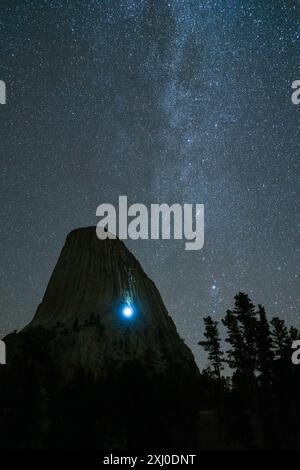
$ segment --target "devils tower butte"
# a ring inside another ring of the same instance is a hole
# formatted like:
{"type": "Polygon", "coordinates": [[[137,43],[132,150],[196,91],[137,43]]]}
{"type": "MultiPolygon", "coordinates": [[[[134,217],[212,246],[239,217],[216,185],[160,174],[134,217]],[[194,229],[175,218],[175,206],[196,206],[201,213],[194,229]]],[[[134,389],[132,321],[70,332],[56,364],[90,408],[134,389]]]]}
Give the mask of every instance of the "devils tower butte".
{"type": "Polygon", "coordinates": [[[147,366],[149,373],[166,374],[171,370],[177,369],[179,376],[197,376],[198,370],[191,352],[179,336],[175,326],[164,305],[158,290],[155,285],[147,276],[136,259],[119,239],[98,240],[95,227],[75,229],[68,236],[52,275],[42,301],[33,319],[26,330],[39,326],[49,330],[55,331],[54,348],[66,369],[72,370],[78,366],[93,372],[97,376],[107,376],[113,363],[116,370],[129,361],[136,360],[147,366]],[[130,316],[123,314],[130,306],[130,316]]]}

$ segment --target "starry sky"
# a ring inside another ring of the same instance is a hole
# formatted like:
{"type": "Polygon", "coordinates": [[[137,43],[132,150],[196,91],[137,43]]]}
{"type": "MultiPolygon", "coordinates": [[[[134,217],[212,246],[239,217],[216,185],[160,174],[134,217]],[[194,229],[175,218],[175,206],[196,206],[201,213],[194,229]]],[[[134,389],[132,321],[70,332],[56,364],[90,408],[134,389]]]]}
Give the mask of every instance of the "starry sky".
{"type": "Polygon", "coordinates": [[[128,195],[128,203],[205,203],[205,245],[201,251],[184,251],[184,241],[129,241],[127,245],[157,285],[181,335],[192,349],[200,366],[204,366],[204,357],[197,343],[202,335],[202,316],[209,314],[218,320],[233,303],[233,297],[240,290],[249,294],[255,304],[263,302],[270,316],[278,315],[299,328],[300,194],[299,140],[300,136],[300,107],[291,103],[291,83],[300,78],[300,2],[295,0],[260,1],[252,0],[62,0],[0,0],[0,77],[7,85],[7,104],[0,107],[1,196],[0,335],[21,328],[31,319],[42,296],[67,234],[72,228],[97,224],[96,207],[105,201],[117,205],[119,195],[128,195]]]}

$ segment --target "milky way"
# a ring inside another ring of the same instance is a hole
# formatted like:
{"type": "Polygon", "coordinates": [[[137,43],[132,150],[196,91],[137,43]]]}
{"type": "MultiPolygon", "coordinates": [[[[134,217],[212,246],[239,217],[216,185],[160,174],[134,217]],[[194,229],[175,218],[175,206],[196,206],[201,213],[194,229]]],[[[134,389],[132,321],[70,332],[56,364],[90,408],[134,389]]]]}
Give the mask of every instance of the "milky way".
{"type": "Polygon", "coordinates": [[[291,83],[300,78],[300,4],[295,1],[262,2],[252,1],[145,1],[79,0],[49,1],[16,0],[0,2],[0,77],[7,85],[7,104],[0,107],[1,199],[0,332],[4,334],[13,329],[20,329],[31,319],[42,296],[67,233],[74,228],[97,223],[96,207],[103,202],[117,204],[119,195],[127,195],[130,203],[205,203],[205,247],[197,252],[187,252],[180,241],[131,241],[126,244],[139,259],[148,275],[154,280],[179,331],[202,365],[203,356],[196,343],[201,337],[203,315],[211,314],[218,320],[232,304],[234,295],[240,290],[247,292],[255,303],[263,303],[270,315],[278,315],[299,327],[299,247],[300,223],[299,200],[299,169],[300,107],[291,103],[291,83]]]}

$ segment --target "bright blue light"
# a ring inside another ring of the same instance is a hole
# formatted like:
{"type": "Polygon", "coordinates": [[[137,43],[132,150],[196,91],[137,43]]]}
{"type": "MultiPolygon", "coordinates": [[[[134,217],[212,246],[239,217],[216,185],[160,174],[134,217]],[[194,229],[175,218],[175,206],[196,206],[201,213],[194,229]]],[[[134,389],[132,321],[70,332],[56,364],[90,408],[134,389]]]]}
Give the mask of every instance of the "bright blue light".
{"type": "Polygon", "coordinates": [[[123,314],[126,318],[130,318],[133,314],[133,309],[130,305],[126,305],[125,307],[124,305],[123,311],[122,309],[123,314]]]}

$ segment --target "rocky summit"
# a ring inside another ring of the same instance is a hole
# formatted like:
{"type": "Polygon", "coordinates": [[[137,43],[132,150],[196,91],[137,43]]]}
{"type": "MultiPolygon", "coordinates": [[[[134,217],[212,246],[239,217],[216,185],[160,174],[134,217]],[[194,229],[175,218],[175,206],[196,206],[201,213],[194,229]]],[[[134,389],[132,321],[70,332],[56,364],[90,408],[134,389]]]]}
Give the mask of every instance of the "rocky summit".
{"type": "Polygon", "coordinates": [[[51,349],[68,375],[80,367],[96,376],[107,377],[112,369],[118,370],[125,364],[133,360],[146,366],[148,374],[167,374],[171,371],[176,371],[177,380],[198,376],[198,370],[191,352],[180,337],[173,322],[166,309],[156,286],[147,276],[138,261],[118,238],[102,240],[97,239],[95,226],[73,230],[68,236],[50,280],[43,299],[33,319],[24,331],[39,327],[54,332],[51,349]]]}

